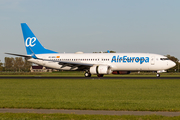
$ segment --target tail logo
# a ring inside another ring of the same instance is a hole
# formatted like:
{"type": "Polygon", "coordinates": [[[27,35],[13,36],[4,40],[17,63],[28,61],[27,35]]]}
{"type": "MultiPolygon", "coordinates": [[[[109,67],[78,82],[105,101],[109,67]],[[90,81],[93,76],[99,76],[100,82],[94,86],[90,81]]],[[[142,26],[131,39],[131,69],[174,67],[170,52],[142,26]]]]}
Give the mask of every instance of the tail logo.
{"type": "Polygon", "coordinates": [[[27,38],[25,43],[26,47],[30,47],[28,46],[33,47],[37,44],[35,43],[36,41],[36,37],[32,37],[32,38],[29,37],[27,38]]]}

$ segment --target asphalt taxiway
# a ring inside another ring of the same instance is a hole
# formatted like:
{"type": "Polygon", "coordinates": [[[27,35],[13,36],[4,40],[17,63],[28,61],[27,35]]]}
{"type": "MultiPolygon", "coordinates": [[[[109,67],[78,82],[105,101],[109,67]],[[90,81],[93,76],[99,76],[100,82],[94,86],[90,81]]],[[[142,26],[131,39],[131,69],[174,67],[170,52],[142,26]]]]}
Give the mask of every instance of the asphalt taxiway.
{"type": "Polygon", "coordinates": [[[1,75],[0,79],[180,79],[180,77],[70,77],[66,76],[62,77],[47,77],[41,76],[27,77],[21,77],[23,76],[17,77],[10,77],[4,76],[6,77],[2,76],[1,75]]]}
{"type": "Polygon", "coordinates": [[[98,110],[70,110],[48,109],[16,109],[4,108],[0,108],[0,113],[42,113],[49,114],[58,113],[71,114],[86,115],[84,114],[89,115],[154,115],[171,116],[180,116],[180,112],[165,112],[157,111],[159,112],[147,111],[114,111],[98,110]]]}

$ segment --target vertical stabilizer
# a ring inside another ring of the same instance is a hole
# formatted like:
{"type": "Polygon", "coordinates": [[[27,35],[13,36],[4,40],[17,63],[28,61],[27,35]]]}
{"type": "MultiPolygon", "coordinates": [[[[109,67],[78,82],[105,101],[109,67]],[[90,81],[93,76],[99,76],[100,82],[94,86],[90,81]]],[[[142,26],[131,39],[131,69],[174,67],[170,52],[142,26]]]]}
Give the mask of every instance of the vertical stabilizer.
{"type": "Polygon", "coordinates": [[[30,29],[26,23],[21,23],[22,31],[24,38],[24,43],[26,48],[27,54],[27,55],[31,55],[32,52],[29,50],[32,50],[34,54],[44,54],[57,53],[57,52],[50,50],[44,48],[36,37],[30,29]]]}

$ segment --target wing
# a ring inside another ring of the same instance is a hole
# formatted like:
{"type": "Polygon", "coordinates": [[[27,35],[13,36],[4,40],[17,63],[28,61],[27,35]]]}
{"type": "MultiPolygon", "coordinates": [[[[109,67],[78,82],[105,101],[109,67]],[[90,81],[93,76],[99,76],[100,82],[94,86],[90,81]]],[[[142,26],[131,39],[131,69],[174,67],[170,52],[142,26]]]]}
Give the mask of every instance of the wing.
{"type": "Polygon", "coordinates": [[[71,71],[72,70],[77,67],[78,69],[76,70],[84,70],[88,69],[94,65],[92,64],[84,63],[73,61],[75,62],[70,61],[72,62],[68,61],[63,61],[53,60],[38,58],[32,51],[32,54],[30,55],[25,55],[10,53],[4,53],[6,54],[18,56],[22,57],[31,58],[37,59],[45,61],[58,62],[59,65],[62,65],[61,69],[62,68],[67,67],[65,66],[71,67],[71,71]]]}
{"type": "Polygon", "coordinates": [[[78,69],[76,70],[84,70],[88,69],[94,65],[92,64],[84,63],[73,61],[75,62],[63,61],[54,60],[42,59],[41,58],[39,59],[45,61],[58,62],[59,65],[62,65],[61,69],[62,68],[67,67],[65,66],[71,67],[71,70],[77,67],[78,69]]]}

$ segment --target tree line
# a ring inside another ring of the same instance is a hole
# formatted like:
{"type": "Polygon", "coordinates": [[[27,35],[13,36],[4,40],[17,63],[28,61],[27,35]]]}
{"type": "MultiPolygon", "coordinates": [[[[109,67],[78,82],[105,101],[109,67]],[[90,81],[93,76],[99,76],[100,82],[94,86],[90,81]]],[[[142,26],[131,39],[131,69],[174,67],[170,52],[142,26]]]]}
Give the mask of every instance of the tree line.
{"type": "Polygon", "coordinates": [[[4,61],[4,65],[0,60],[0,71],[5,71],[20,72],[28,72],[30,71],[30,67],[33,65],[24,58],[20,57],[14,57],[16,58],[10,57],[5,57],[4,61]]]}

